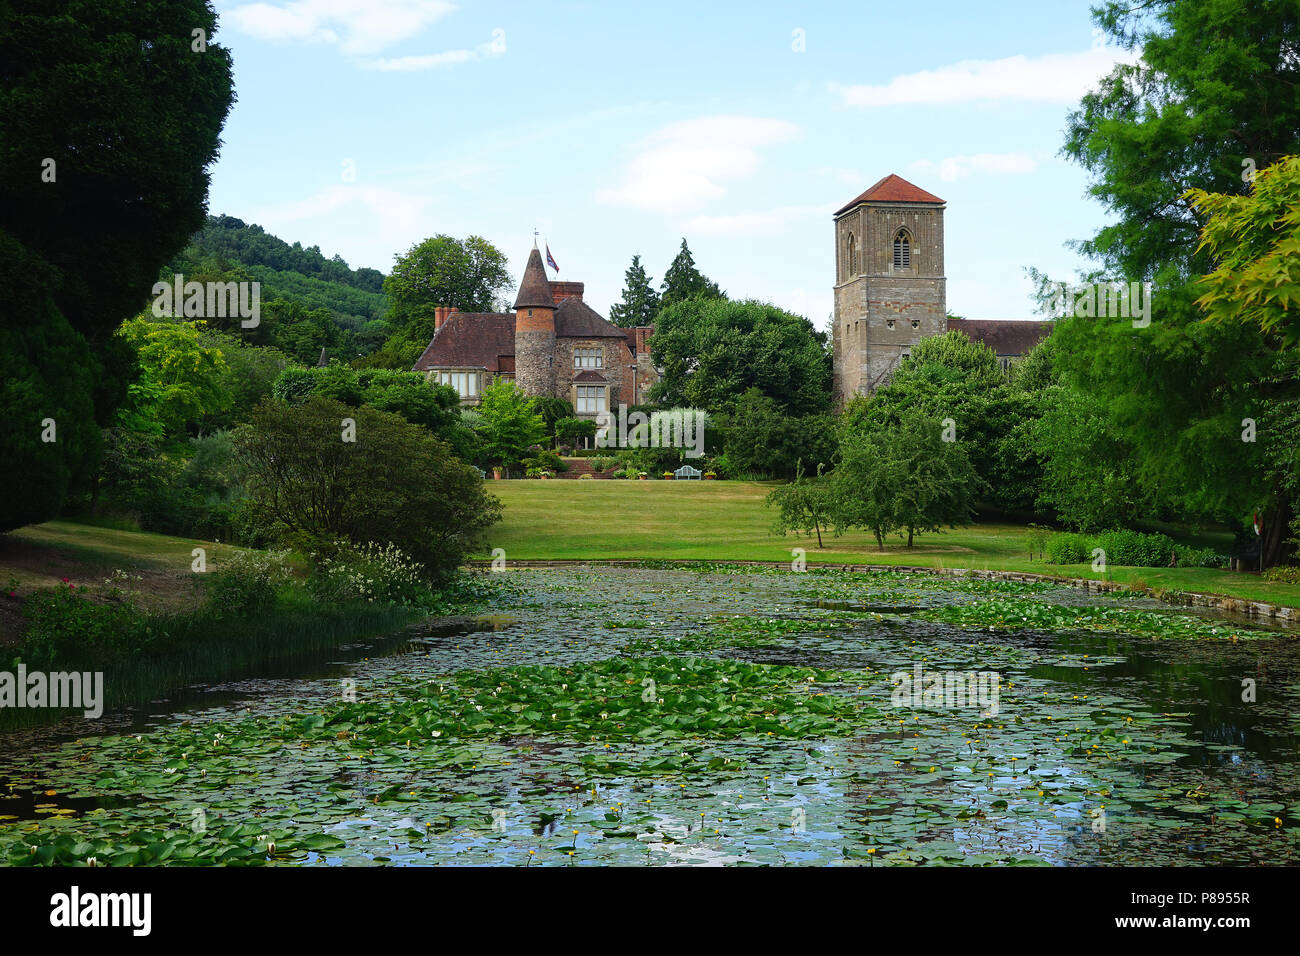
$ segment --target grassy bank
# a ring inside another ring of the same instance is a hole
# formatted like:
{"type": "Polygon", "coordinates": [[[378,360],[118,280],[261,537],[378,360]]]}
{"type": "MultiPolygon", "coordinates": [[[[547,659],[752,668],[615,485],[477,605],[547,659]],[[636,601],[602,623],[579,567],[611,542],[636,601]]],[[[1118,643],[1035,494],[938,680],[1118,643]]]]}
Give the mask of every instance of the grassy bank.
{"type": "MultiPolygon", "coordinates": [[[[281,589],[273,605],[248,616],[222,617],[204,602],[203,576],[190,570],[192,548],[205,547],[209,570],[216,570],[233,551],[229,546],[162,535],[62,521],[26,528],[0,538],[0,572],[10,584],[4,599],[5,639],[15,651],[23,629],[22,602],[35,592],[50,587],[93,587],[118,568],[141,579],[136,603],[152,627],[172,637],[163,652],[137,654],[128,661],[100,666],[93,660],[62,669],[104,670],[104,709],[136,705],[196,683],[209,683],[257,675],[270,668],[309,660],[344,643],[390,633],[422,616],[417,610],[385,604],[356,603],[336,607],[316,601],[298,582],[281,589]]],[[[0,730],[55,720],[67,713],[54,710],[4,708],[0,710],[0,730]]],[[[9,669],[11,656],[0,643],[0,669],[9,669]]]]}
{"type": "MultiPolygon", "coordinates": [[[[824,532],[822,549],[815,538],[771,535],[774,513],[763,500],[773,486],[768,483],[684,481],[491,481],[491,490],[505,503],[504,521],[489,532],[489,548],[503,548],[508,560],[553,559],[767,560],[789,561],[793,547],[805,548],[809,565],[845,563],[1010,570],[1099,579],[1164,590],[1197,591],[1300,607],[1300,585],[1267,582],[1254,575],[1214,569],[1113,567],[1105,574],[1094,572],[1090,565],[1053,565],[1029,556],[1029,529],[1021,524],[987,523],[919,537],[910,549],[894,538],[881,553],[869,533],[857,533],[835,538],[824,532]]],[[[1226,535],[1179,535],[1165,529],[1187,546],[1228,548],[1226,535]]]]}

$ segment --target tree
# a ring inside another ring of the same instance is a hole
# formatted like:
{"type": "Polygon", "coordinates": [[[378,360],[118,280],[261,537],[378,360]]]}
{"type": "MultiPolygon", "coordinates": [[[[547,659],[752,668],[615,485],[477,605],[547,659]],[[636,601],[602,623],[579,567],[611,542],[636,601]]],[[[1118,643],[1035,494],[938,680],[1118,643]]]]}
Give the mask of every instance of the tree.
{"type": "Polygon", "coordinates": [[[285,541],[307,548],[339,535],[357,543],[394,543],[420,562],[435,580],[446,579],[481,540],[483,532],[501,516],[500,502],[488,493],[476,470],[455,458],[446,444],[397,415],[365,406],[355,409],[321,396],[314,396],[298,406],[267,400],[255,410],[251,422],[232,435],[245,478],[251,516],[266,530],[285,541]],[[345,419],[355,422],[354,441],[345,440],[345,419]]]}
{"type": "Polygon", "coordinates": [[[476,432],[484,458],[492,466],[507,469],[518,466],[528,454],[530,447],[541,443],[546,437],[545,424],[535,409],[535,400],[529,397],[513,382],[498,377],[484,389],[477,410],[480,416],[476,432]]]}
{"type": "MultiPolygon", "coordinates": [[[[1300,358],[1300,323],[1295,318],[1300,299],[1300,157],[1290,156],[1260,172],[1248,197],[1192,190],[1189,196],[1198,212],[1207,216],[1202,232],[1201,249],[1210,254],[1216,267],[1196,285],[1202,293],[1197,303],[1212,322],[1256,326],[1269,342],[1280,345],[1274,367],[1259,386],[1264,397],[1258,419],[1243,420],[1243,435],[1259,445],[1270,472],[1268,483],[1284,488],[1292,501],[1300,497],[1300,449],[1295,438],[1300,432],[1300,375],[1296,374],[1300,358]]],[[[1264,532],[1266,551],[1282,530],[1266,525],[1264,532]]],[[[1292,518],[1291,531],[1300,540],[1300,514],[1292,518]]]]}
{"type": "Polygon", "coordinates": [[[768,303],[751,300],[736,302],[719,298],[693,298],[663,308],[655,322],[654,357],[661,370],[661,380],[651,388],[651,397],[656,403],[703,408],[711,412],[730,411],[745,391],[753,386],[774,400],[784,412],[800,416],[829,410],[831,399],[831,362],[826,333],[817,331],[808,319],[784,311],[768,303]]]}
{"type": "Polygon", "coordinates": [[[202,323],[169,320],[159,321],[136,318],[123,324],[117,333],[136,353],[140,371],[139,378],[129,386],[128,399],[118,411],[118,424],[132,431],[175,437],[206,416],[219,413],[230,405],[231,397],[222,385],[228,368],[219,349],[204,346],[200,340],[202,323]]]}
{"type": "Polygon", "coordinates": [[[626,327],[647,326],[651,325],[660,308],[660,301],[642,264],[639,255],[634,255],[631,264],[625,273],[625,283],[621,302],[610,307],[609,320],[617,326],[626,327]]]}
{"type": "Polygon", "coordinates": [[[802,461],[796,462],[794,480],[773,490],[765,499],[768,506],[778,506],[779,512],[773,526],[773,533],[783,535],[791,531],[798,531],[810,536],[815,532],[819,548],[824,547],[821,528],[830,526],[833,504],[830,481],[821,476],[822,465],[818,466],[816,478],[808,479],[804,472],[802,461]]]}
{"type": "Polygon", "coordinates": [[[380,349],[365,358],[359,365],[409,370],[436,332],[435,309],[441,306],[452,306],[463,312],[494,312],[497,298],[514,288],[506,256],[480,236],[471,236],[463,240],[440,234],[413,246],[404,255],[397,257],[393,271],[384,281],[384,290],[390,301],[389,323],[394,332],[380,349]]]}
{"type": "Polygon", "coordinates": [[[1042,414],[1036,394],[1007,379],[992,349],[956,330],[921,340],[895,372],[889,384],[864,401],[854,403],[848,419],[863,418],[891,426],[899,424],[908,410],[922,410],[938,421],[949,420],[988,492],[988,504],[1001,511],[1024,511],[1034,508],[1042,466],[1026,438],[1026,427],[1042,414]]]}
{"type": "Polygon", "coordinates": [[[277,400],[299,405],[312,396],[322,396],[351,406],[364,405],[399,414],[409,422],[423,427],[450,446],[459,458],[469,462],[475,454],[475,437],[462,420],[458,394],[453,387],[428,382],[422,374],[384,369],[354,369],[334,359],[325,367],[291,367],[284,370],[272,386],[271,393],[277,400]]]}
{"type": "MultiPolygon", "coordinates": [[[[1287,486],[1268,470],[1261,448],[1238,440],[1242,419],[1259,417],[1264,385],[1274,374],[1275,357],[1261,329],[1240,323],[1205,323],[1196,305],[1195,278],[1213,271],[1208,249],[1198,247],[1199,222],[1187,191],[1194,188],[1221,193],[1244,192],[1253,168],[1266,166],[1293,149],[1300,124],[1300,66],[1294,54],[1300,29],[1300,7],[1252,0],[1158,0],[1138,6],[1109,1],[1094,14],[1098,25],[1124,47],[1143,51],[1140,61],[1118,65],[1071,115],[1065,153],[1092,174],[1091,193],[1108,208],[1108,224],[1077,246],[1099,264],[1095,277],[1154,284],[1150,326],[1135,328],[1129,317],[1067,318],[1058,323],[1058,364],[1069,385],[1096,398],[1132,457],[1132,477],[1169,516],[1217,518],[1237,524],[1262,505],[1266,528],[1285,528],[1294,509],[1287,486]]],[[[1266,538],[1264,564],[1274,563],[1281,554],[1282,536],[1266,538]]],[[[1275,382],[1268,389],[1288,391],[1294,386],[1275,382]]]]}
{"type": "Polygon", "coordinates": [[[782,411],[776,401],[751,387],[740,398],[733,412],[728,414],[723,427],[727,465],[733,473],[779,478],[793,477],[800,462],[818,469],[831,465],[836,449],[836,424],[833,415],[821,414],[796,417],[782,411]]]}
{"type": "Polygon", "coordinates": [[[111,334],[124,319],[138,312],[160,268],[203,222],[209,167],[217,156],[220,131],[234,98],[230,53],[209,39],[201,56],[192,49],[194,28],[210,38],[216,31],[215,13],[204,0],[72,0],[58,5],[36,0],[6,3],[0,50],[4,79],[0,91],[0,262],[0,308],[8,318],[2,351],[6,368],[3,485],[32,491],[0,509],[3,529],[56,515],[68,491],[90,480],[100,446],[95,428],[109,425],[131,377],[129,354],[111,334]],[[40,420],[54,417],[62,431],[57,441],[40,441],[40,420]]]}
{"type": "Polygon", "coordinates": [[[676,303],[698,297],[715,298],[724,298],[725,294],[716,284],[702,275],[696,267],[685,238],[683,238],[679,251],[668,268],[662,284],[662,293],[660,297],[660,306],[665,308],[676,303]]]}
{"type": "Polygon", "coordinates": [[[1213,322],[1252,324],[1287,348],[1300,347],[1300,156],[1290,156],[1259,172],[1252,193],[1243,196],[1193,189],[1187,194],[1195,209],[1207,218],[1201,233],[1200,250],[1208,253],[1216,268],[1197,283],[1202,295],[1195,301],[1213,322]]]}
{"type": "Polygon", "coordinates": [[[514,288],[507,257],[482,237],[472,235],[461,241],[442,233],[412,246],[404,255],[396,257],[394,269],[384,282],[384,291],[390,298],[390,321],[400,329],[415,321],[432,317],[433,311],[437,306],[453,306],[464,312],[491,312],[496,298],[514,288]]]}
{"type": "Polygon", "coordinates": [[[855,526],[872,530],[882,551],[884,536],[895,529],[907,530],[906,547],[913,547],[914,535],[970,522],[974,512],[974,500],[983,487],[961,442],[945,440],[943,425],[920,411],[907,411],[895,427],[871,423],[865,428],[848,430],[841,442],[841,461],[835,472],[834,510],[837,515],[837,530],[855,526]]]}

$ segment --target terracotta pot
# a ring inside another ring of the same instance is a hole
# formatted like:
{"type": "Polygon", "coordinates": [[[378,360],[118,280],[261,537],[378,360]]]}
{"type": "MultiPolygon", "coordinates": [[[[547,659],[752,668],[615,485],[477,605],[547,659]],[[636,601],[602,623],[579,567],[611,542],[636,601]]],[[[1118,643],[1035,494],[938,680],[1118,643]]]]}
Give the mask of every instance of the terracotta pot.
{"type": "Polygon", "coordinates": [[[502,477],[502,468],[493,468],[493,476],[494,480],[500,480],[502,477]]]}

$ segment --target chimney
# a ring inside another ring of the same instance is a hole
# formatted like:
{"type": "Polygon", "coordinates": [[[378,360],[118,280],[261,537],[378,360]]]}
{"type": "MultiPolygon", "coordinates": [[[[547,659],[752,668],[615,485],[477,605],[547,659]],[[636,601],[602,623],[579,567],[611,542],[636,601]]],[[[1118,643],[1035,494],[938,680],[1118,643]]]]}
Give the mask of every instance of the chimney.
{"type": "Polygon", "coordinates": [[[458,307],[438,306],[435,309],[435,332],[440,329],[450,316],[458,311],[458,307]]]}
{"type": "Polygon", "coordinates": [[[551,281],[550,286],[554,301],[557,306],[565,299],[573,297],[582,302],[585,285],[583,282],[564,281],[551,281]]]}

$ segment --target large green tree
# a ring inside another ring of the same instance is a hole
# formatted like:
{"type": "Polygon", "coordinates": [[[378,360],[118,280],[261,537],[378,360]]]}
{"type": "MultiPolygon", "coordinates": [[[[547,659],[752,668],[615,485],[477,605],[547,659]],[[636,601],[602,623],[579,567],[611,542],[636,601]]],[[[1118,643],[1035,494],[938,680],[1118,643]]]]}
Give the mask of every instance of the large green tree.
{"type": "Polygon", "coordinates": [[[786,312],[769,303],[697,297],[666,306],[655,322],[654,353],[662,378],[651,390],[652,401],[660,404],[702,408],[710,412],[731,411],[748,388],[755,388],[775,401],[783,412],[800,416],[825,411],[830,407],[831,363],[826,333],[817,331],[808,319],[786,312]]]}
{"type": "Polygon", "coordinates": [[[683,237],[679,251],[665,273],[659,305],[665,307],[696,297],[721,298],[726,295],[715,283],[705,277],[697,268],[685,238],[683,237]]]}
{"type": "Polygon", "coordinates": [[[0,529],[56,515],[67,493],[92,475],[99,448],[96,428],[109,424],[132,376],[130,354],[112,332],[146,302],[158,271],[202,224],[210,166],[217,156],[220,131],[234,98],[230,54],[212,41],[217,17],[205,0],[9,0],[0,23],[0,261],[0,312],[5,326],[2,347],[5,374],[0,396],[7,411],[0,433],[6,451],[2,474],[4,486],[31,489],[30,494],[8,496],[0,509],[0,529]],[[41,420],[59,421],[58,441],[44,441],[41,420]]]}
{"type": "Polygon", "coordinates": [[[638,255],[634,255],[631,264],[625,273],[625,282],[621,301],[611,306],[609,317],[614,324],[623,327],[650,326],[660,307],[660,299],[655,291],[638,255]]]}
{"type": "Polygon", "coordinates": [[[1040,416],[1040,397],[1020,381],[1007,377],[992,349],[956,330],[921,340],[894,373],[888,385],[867,398],[854,400],[847,411],[846,421],[864,418],[892,426],[898,424],[909,410],[922,410],[938,421],[950,420],[952,433],[961,441],[988,491],[984,503],[1001,512],[1027,512],[1035,507],[1041,464],[1027,440],[1028,426],[1040,416]]]}
{"type": "Polygon", "coordinates": [[[415,245],[397,258],[392,273],[385,278],[383,287],[390,300],[389,324],[395,331],[382,347],[360,363],[396,369],[409,369],[436,332],[435,309],[441,306],[455,307],[463,312],[489,312],[495,309],[499,298],[513,288],[508,259],[488,241],[476,235],[462,240],[441,233],[415,245]]]}
{"type": "Polygon", "coordinates": [[[1239,523],[1254,507],[1265,511],[1265,564],[1277,561],[1293,505],[1284,484],[1270,477],[1260,447],[1240,442],[1241,420],[1258,413],[1262,386],[1271,374],[1275,358],[1261,330],[1243,324],[1205,323],[1197,307],[1194,280],[1214,268],[1207,250],[1198,248],[1199,220],[1186,193],[1191,187],[1237,195],[1249,190],[1250,173],[1294,149],[1300,133],[1300,6],[1289,0],[1156,0],[1138,5],[1110,1],[1094,13],[1097,24],[1119,44],[1142,51],[1139,61],[1118,65],[1070,117],[1065,153],[1091,174],[1090,191],[1109,211],[1109,223],[1078,247],[1097,262],[1092,278],[1153,283],[1150,325],[1135,324],[1130,317],[1067,317],[1058,325],[1058,362],[1070,386],[1091,395],[1132,459],[1132,480],[1168,517],[1214,517],[1239,523]]]}

